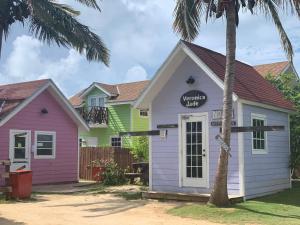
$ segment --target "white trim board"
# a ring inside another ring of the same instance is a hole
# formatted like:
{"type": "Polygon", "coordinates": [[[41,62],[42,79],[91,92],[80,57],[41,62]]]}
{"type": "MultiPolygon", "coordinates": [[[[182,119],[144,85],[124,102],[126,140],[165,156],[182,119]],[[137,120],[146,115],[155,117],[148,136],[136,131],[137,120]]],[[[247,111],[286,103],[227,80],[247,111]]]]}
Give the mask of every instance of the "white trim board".
{"type": "Polygon", "coordinates": [[[238,102],[248,105],[255,106],[267,109],[283,112],[290,114],[294,114],[297,112],[295,111],[294,111],[278,107],[262,103],[255,102],[247,100],[245,100],[240,98],[239,97],[238,102]]]}
{"type": "Polygon", "coordinates": [[[7,123],[7,122],[23,109],[28,105],[43,92],[47,89],[49,90],[49,91],[56,100],[64,109],[67,113],[78,126],[82,129],[86,131],[90,131],[88,126],[81,116],[79,115],[71,104],[68,100],[58,88],[51,79],[49,81],[30,96],[21,103],[10,113],[2,120],[0,122],[0,127],[7,123]]]}
{"type": "MultiPolygon", "coordinates": [[[[135,104],[134,107],[142,109],[146,109],[150,103],[155,97],[171,77],[182,61],[187,57],[191,58],[192,61],[197,65],[224,91],[224,84],[222,80],[214,73],[212,71],[200,58],[196,55],[180,40],[175,48],[168,57],[156,73],[154,77],[151,82],[138,99],[135,104]]],[[[237,95],[233,92],[233,99],[235,102],[238,98],[237,95]]]]}
{"type": "Polygon", "coordinates": [[[96,87],[97,88],[104,93],[109,96],[113,96],[111,94],[101,87],[95,82],[91,84],[80,96],[81,97],[83,97],[87,95],[92,89],[96,87]]]}
{"type": "MultiPolygon", "coordinates": [[[[240,194],[241,196],[245,196],[245,163],[244,144],[244,134],[243,132],[239,132],[238,135],[238,153],[239,171],[239,184],[240,194]]],[[[241,127],[244,125],[244,121],[243,114],[244,116],[243,109],[243,104],[240,102],[237,103],[238,122],[238,126],[242,126],[241,127]]]]}
{"type": "Polygon", "coordinates": [[[209,156],[209,113],[207,112],[203,112],[199,113],[188,113],[178,114],[179,129],[178,130],[179,144],[178,148],[179,154],[179,183],[179,187],[193,187],[208,188],[210,187],[209,172],[210,167],[209,156]],[[199,117],[199,118],[203,117],[201,121],[205,121],[202,128],[205,129],[205,136],[203,140],[205,140],[204,145],[206,157],[206,164],[205,171],[202,172],[204,172],[206,177],[200,182],[200,180],[196,181],[196,180],[191,183],[189,181],[185,181],[183,176],[185,173],[183,172],[184,168],[184,154],[183,149],[184,151],[183,143],[184,141],[182,137],[181,138],[183,130],[184,132],[182,125],[183,118],[184,116],[188,116],[193,119],[193,117],[195,118],[199,117]],[[195,182],[197,184],[191,184],[195,182]]]}
{"type": "Polygon", "coordinates": [[[38,159],[36,160],[43,159],[56,159],[56,132],[54,131],[40,131],[36,130],[35,132],[34,130],[34,159],[38,159]],[[52,155],[38,155],[37,152],[37,147],[38,149],[37,142],[38,142],[37,137],[39,135],[52,135],[53,138],[52,143],[52,155]]]}

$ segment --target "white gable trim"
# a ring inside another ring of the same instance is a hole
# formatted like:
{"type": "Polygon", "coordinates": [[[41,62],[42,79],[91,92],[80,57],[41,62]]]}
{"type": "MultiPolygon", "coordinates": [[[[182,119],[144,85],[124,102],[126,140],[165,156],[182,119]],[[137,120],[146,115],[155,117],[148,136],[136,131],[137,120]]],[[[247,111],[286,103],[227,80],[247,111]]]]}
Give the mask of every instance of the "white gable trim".
{"type": "MultiPolygon", "coordinates": [[[[172,67],[173,72],[177,69],[177,67],[186,57],[190,57],[212,80],[224,91],[224,84],[222,80],[196,55],[182,42],[180,41],[175,48],[171,53],[163,64],[159,69],[149,85],[140,96],[133,107],[138,108],[148,108],[150,104],[150,100],[151,102],[169,79],[173,73],[171,72],[168,72],[167,77],[162,82],[158,82],[171,63],[176,59],[175,66],[172,67]],[[156,88],[157,84],[159,84],[160,88],[156,88]],[[182,54],[182,56],[179,55],[182,54]]],[[[238,97],[234,92],[233,95],[233,101],[237,101],[238,97]]]]}
{"type": "Polygon", "coordinates": [[[25,107],[38,96],[45,90],[50,86],[50,82],[47,82],[47,83],[35,92],[28,98],[26,99],[21,103],[11,112],[5,117],[4,118],[4,119],[0,121],[0,127],[4,125],[6,123],[12,118],[25,107]]]}
{"type": "Polygon", "coordinates": [[[101,87],[96,83],[94,83],[88,87],[88,89],[83,92],[80,96],[81,97],[83,97],[87,95],[93,88],[97,88],[107,95],[108,96],[112,96],[111,94],[101,87]]]}
{"type": "MultiPolygon", "coordinates": [[[[163,74],[164,72],[171,63],[174,62],[175,56],[179,55],[180,52],[182,52],[181,46],[181,42],[179,41],[175,48],[174,48],[170,54],[158,70],[148,86],[142,93],[134,105],[135,108],[143,108],[148,109],[151,103],[149,102],[145,104],[145,98],[149,96],[150,98],[154,99],[155,96],[159,91],[156,85],[159,79],[163,74]],[[153,94],[153,98],[152,96],[153,94]]],[[[183,61],[184,57],[182,57],[182,60],[178,60],[178,64],[182,62],[183,61]]],[[[174,66],[174,72],[177,67],[174,66]]]]}
{"type": "Polygon", "coordinates": [[[239,98],[238,101],[239,103],[243,103],[243,104],[255,106],[268,109],[277,111],[284,112],[289,114],[293,114],[297,112],[295,111],[286,109],[270,105],[262,103],[255,102],[247,100],[246,100],[239,98]]]}
{"type": "Polygon", "coordinates": [[[36,91],[33,95],[26,99],[20,104],[0,122],[0,127],[4,125],[6,123],[12,118],[19,112],[23,109],[37,97],[44,91],[49,88],[53,90],[54,95],[55,93],[59,99],[63,104],[64,108],[72,118],[74,122],[78,125],[78,127],[84,130],[89,131],[89,127],[83,119],[76,111],[71,104],[53,82],[54,81],[50,80],[46,84],[36,91]]]}

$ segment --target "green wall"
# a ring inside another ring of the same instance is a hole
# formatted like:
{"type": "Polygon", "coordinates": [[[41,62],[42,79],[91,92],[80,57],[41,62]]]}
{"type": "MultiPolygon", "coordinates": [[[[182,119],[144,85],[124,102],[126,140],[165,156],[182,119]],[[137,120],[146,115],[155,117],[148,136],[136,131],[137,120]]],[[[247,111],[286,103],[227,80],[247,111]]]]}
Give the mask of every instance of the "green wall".
{"type": "MultiPolygon", "coordinates": [[[[139,110],[135,109],[129,104],[120,105],[112,105],[108,106],[109,114],[109,122],[107,128],[90,128],[90,132],[84,132],[80,133],[80,137],[84,138],[89,137],[97,137],[99,146],[110,146],[110,136],[118,136],[119,132],[138,131],[144,131],[148,130],[148,124],[149,119],[144,117],[140,117],[139,110]]],[[[87,107],[88,100],[88,96],[94,95],[105,94],[97,88],[95,88],[90,91],[89,95],[86,96],[85,101],[87,107]]],[[[128,137],[123,137],[122,140],[123,147],[131,147],[132,143],[132,139],[128,137]]]]}
{"type": "Polygon", "coordinates": [[[148,117],[140,117],[139,110],[134,108],[132,108],[132,131],[145,131],[149,130],[149,121],[148,117]]]}

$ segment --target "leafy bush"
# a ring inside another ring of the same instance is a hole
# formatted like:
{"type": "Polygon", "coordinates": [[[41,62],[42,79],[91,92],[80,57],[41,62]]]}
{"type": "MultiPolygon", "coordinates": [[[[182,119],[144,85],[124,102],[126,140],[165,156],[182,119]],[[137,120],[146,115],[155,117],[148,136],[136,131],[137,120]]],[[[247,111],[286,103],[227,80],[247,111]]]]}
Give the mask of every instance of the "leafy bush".
{"type": "Polygon", "coordinates": [[[105,170],[103,174],[104,179],[103,180],[103,184],[106,185],[121,185],[127,183],[128,181],[125,176],[125,171],[120,168],[119,167],[116,162],[110,161],[108,162],[107,162],[105,166],[105,170]]]}
{"type": "Polygon", "coordinates": [[[295,169],[300,167],[300,82],[299,78],[297,78],[295,74],[281,74],[280,76],[276,77],[270,75],[266,77],[278,90],[282,92],[286,99],[287,99],[294,103],[296,111],[295,114],[290,115],[290,139],[291,155],[290,164],[292,176],[295,170],[295,169]]]}
{"type": "Polygon", "coordinates": [[[132,151],[131,151],[135,158],[139,161],[148,161],[149,157],[149,141],[148,137],[143,136],[141,137],[135,137],[133,138],[132,151]]]}

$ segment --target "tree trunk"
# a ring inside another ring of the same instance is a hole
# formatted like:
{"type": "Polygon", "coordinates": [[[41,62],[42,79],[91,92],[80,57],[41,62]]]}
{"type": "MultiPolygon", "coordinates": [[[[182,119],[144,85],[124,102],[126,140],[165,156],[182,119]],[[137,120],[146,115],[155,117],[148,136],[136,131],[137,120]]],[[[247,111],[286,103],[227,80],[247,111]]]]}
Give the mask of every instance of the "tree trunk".
{"type": "MultiPolygon", "coordinates": [[[[236,43],[236,24],[235,5],[235,1],[231,0],[227,8],[226,13],[227,18],[226,39],[226,69],[224,83],[223,111],[222,126],[222,137],[226,144],[230,147],[231,131],[232,112],[233,104],[232,97],[234,80],[235,72],[235,65],[236,43]]],[[[228,163],[228,153],[221,147],[217,170],[215,178],[214,187],[210,197],[209,202],[210,203],[217,206],[227,206],[230,204],[228,196],[227,185],[228,163]]]]}

